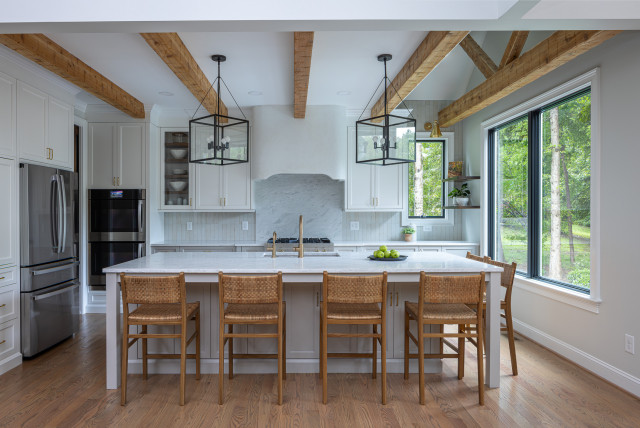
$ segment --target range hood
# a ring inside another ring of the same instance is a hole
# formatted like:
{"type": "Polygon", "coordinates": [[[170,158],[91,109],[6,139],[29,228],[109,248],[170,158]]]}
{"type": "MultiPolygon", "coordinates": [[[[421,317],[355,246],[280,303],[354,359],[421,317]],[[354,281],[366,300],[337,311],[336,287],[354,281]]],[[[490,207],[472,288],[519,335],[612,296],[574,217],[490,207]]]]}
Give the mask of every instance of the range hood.
{"type": "Polygon", "coordinates": [[[293,115],[293,106],[255,106],[252,113],[251,154],[252,179],[261,180],[277,174],[324,174],[334,179],[345,180],[347,173],[347,124],[345,107],[337,106],[308,106],[305,119],[295,119],[293,115]]]}

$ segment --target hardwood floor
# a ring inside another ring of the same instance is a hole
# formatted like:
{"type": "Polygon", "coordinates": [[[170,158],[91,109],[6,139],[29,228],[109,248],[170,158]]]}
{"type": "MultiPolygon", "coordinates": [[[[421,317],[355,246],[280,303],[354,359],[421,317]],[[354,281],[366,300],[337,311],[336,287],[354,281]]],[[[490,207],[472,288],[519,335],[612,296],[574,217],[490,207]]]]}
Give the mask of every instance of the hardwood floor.
{"type": "MultiPolygon", "coordinates": [[[[128,404],[120,407],[120,390],[106,391],[105,386],[105,325],[103,315],[87,315],[82,318],[80,333],[55,348],[0,377],[0,426],[59,427],[85,426],[151,426],[155,427],[178,426],[250,426],[255,427],[278,426],[332,427],[485,426],[587,426],[640,427],[640,401],[527,340],[516,340],[519,375],[512,377],[508,352],[503,352],[501,360],[501,388],[486,391],[485,406],[479,407],[477,401],[475,353],[467,352],[464,380],[457,381],[456,360],[445,360],[443,373],[426,375],[426,406],[419,406],[417,373],[404,382],[402,374],[388,374],[388,405],[380,405],[379,375],[375,382],[368,374],[329,374],[329,404],[321,404],[322,384],[317,374],[288,374],[284,389],[284,405],[277,406],[276,375],[237,375],[225,389],[225,405],[217,405],[217,375],[205,375],[197,382],[192,374],[187,377],[186,406],[178,406],[178,375],[150,375],[146,382],[138,375],[129,375],[128,404]]],[[[507,350],[506,336],[502,336],[502,349],[507,350]]]]}

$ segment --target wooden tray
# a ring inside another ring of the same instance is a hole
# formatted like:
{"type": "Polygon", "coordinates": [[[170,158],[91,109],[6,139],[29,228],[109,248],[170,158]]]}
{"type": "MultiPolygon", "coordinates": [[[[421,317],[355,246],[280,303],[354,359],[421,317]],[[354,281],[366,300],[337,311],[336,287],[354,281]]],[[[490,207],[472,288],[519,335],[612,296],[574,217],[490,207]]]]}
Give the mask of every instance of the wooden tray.
{"type": "Polygon", "coordinates": [[[374,256],[370,255],[367,257],[371,260],[376,261],[402,261],[406,260],[408,256],[406,255],[399,255],[399,257],[397,258],[378,258],[374,256]]]}

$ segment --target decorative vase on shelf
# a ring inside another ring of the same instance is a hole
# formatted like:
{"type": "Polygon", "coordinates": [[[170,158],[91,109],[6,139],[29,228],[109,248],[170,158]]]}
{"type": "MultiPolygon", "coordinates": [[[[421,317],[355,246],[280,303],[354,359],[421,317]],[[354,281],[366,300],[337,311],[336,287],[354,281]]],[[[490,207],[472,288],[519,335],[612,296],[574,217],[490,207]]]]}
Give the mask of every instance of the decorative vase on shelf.
{"type": "Polygon", "coordinates": [[[469,198],[467,197],[458,197],[454,198],[454,205],[465,206],[467,206],[469,202],[469,198]]]}

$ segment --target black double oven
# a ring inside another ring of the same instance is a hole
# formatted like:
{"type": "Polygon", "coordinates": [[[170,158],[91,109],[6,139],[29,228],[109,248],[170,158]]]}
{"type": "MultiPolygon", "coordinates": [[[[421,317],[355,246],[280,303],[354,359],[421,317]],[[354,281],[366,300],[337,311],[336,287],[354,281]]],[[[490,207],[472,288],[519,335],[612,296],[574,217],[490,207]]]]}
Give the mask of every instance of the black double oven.
{"type": "Polygon", "coordinates": [[[103,268],[145,256],[146,217],[146,193],[144,189],[90,189],[89,194],[89,252],[90,262],[89,283],[91,290],[104,290],[106,283],[106,275],[102,273],[103,268]]]}

